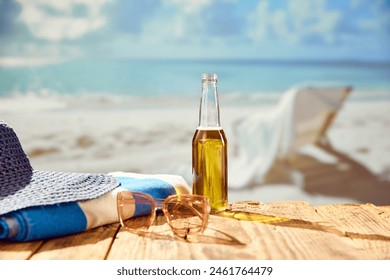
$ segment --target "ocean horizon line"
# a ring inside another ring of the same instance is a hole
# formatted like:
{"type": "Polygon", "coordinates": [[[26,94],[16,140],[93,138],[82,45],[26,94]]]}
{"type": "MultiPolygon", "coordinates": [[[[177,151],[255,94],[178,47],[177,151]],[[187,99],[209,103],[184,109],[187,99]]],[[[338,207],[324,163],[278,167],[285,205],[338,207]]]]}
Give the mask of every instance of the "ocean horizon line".
{"type": "Polygon", "coordinates": [[[219,82],[218,86],[221,92],[236,93],[247,95],[260,92],[270,93],[275,92],[281,93],[294,86],[301,85],[342,85],[351,86],[357,89],[368,90],[384,89],[388,92],[390,88],[390,82],[388,78],[390,73],[390,64],[361,64],[351,61],[325,61],[317,62],[313,61],[254,60],[238,60],[234,59],[226,60],[184,60],[178,59],[170,60],[140,59],[106,59],[102,58],[98,60],[78,60],[44,66],[5,69],[0,67],[0,96],[9,95],[16,92],[38,92],[42,89],[63,94],[81,93],[85,92],[92,93],[100,92],[148,96],[164,96],[171,95],[178,96],[199,94],[202,73],[217,73],[219,82]]]}
{"type": "Polygon", "coordinates": [[[15,68],[32,68],[36,67],[38,68],[47,66],[65,64],[75,62],[92,61],[132,62],[157,63],[181,63],[179,64],[190,63],[217,64],[227,64],[268,65],[276,65],[323,66],[370,67],[390,67],[390,61],[382,60],[349,59],[319,59],[315,58],[311,59],[307,58],[255,58],[175,58],[153,57],[101,57],[97,58],[92,56],[83,56],[85,57],[69,58],[49,59],[47,63],[45,63],[45,59],[41,58],[17,57],[17,64],[14,65],[7,60],[7,57],[0,57],[0,62],[4,60],[4,63],[0,63],[0,68],[4,69],[15,68]],[[24,66],[23,60],[27,61],[24,66]]]}
{"type": "Polygon", "coordinates": [[[92,59],[99,61],[123,61],[146,62],[156,62],[161,63],[165,62],[170,63],[170,62],[177,63],[214,63],[251,64],[289,64],[306,65],[312,66],[317,64],[322,65],[338,65],[349,66],[347,65],[356,66],[381,66],[390,67],[390,61],[355,59],[307,59],[299,58],[295,59],[287,58],[289,59],[267,58],[161,58],[153,57],[155,58],[139,57],[102,57],[97,59],[94,57],[85,57],[77,59],[72,59],[67,61],[88,61],[92,59]]]}

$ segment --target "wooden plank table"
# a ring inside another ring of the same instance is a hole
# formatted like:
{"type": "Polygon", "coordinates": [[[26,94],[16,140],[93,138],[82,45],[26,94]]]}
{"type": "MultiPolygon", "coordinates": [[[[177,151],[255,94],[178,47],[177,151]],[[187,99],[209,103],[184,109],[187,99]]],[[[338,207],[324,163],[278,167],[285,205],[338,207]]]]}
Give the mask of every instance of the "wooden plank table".
{"type": "Polygon", "coordinates": [[[362,259],[377,260],[390,259],[390,206],[377,206],[370,204],[349,204],[313,206],[305,202],[278,202],[263,204],[256,202],[240,202],[229,205],[229,210],[218,216],[211,216],[208,227],[202,235],[186,240],[174,237],[163,217],[159,217],[147,236],[140,236],[123,230],[118,223],[100,227],[82,233],[49,240],[23,243],[0,242],[0,260],[68,259],[79,260],[84,259],[131,260],[171,260],[182,259],[186,260],[225,259],[267,259],[272,260],[291,259],[295,260],[320,259],[326,260],[341,259],[362,259]]]}

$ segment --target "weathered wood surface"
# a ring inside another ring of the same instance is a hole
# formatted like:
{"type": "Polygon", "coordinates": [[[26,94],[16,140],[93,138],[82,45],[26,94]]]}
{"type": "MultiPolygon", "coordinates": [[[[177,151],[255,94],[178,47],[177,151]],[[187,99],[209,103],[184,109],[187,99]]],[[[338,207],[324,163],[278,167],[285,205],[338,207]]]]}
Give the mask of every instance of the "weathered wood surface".
{"type": "Polygon", "coordinates": [[[117,224],[100,227],[83,233],[50,240],[24,243],[0,242],[0,259],[110,259],[265,259],[386,259],[390,259],[390,206],[376,206],[371,204],[325,205],[314,207],[304,202],[278,202],[266,204],[255,202],[242,202],[231,205],[230,210],[219,216],[211,216],[207,230],[202,235],[184,240],[174,237],[163,217],[159,217],[156,224],[147,236],[141,236],[127,232],[117,224]]]}

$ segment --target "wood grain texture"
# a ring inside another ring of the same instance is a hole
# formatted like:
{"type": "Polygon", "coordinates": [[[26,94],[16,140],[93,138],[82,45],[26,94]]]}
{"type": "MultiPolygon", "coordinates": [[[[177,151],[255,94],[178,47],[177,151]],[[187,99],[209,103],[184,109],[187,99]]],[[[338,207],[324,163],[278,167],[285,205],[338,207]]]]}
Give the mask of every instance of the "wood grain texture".
{"type": "Polygon", "coordinates": [[[19,243],[0,241],[0,260],[25,260],[30,258],[40,247],[43,243],[42,241],[31,242],[19,243]]]}
{"type": "Polygon", "coordinates": [[[118,224],[111,224],[113,225],[104,226],[82,233],[54,239],[46,241],[30,259],[59,260],[81,260],[85,259],[100,260],[105,259],[119,226],[118,224]]]}
{"type": "Polygon", "coordinates": [[[347,237],[354,241],[357,246],[366,253],[368,259],[390,259],[390,212],[388,208],[381,208],[371,204],[363,204],[361,205],[350,204],[346,205],[327,205],[316,207],[317,211],[322,215],[328,217],[338,230],[339,230],[347,237]]]}
{"type": "Polygon", "coordinates": [[[208,227],[202,235],[190,236],[186,239],[175,237],[170,229],[163,216],[158,216],[155,224],[145,233],[134,234],[120,227],[118,223],[101,227],[82,233],[45,241],[22,243],[0,242],[0,259],[61,259],[156,260],[165,260],[246,259],[289,259],[293,260],[338,259],[390,259],[390,206],[377,206],[370,204],[349,204],[313,206],[306,202],[277,202],[265,204],[257,202],[239,202],[229,206],[228,210],[218,215],[210,216],[208,227]]]}

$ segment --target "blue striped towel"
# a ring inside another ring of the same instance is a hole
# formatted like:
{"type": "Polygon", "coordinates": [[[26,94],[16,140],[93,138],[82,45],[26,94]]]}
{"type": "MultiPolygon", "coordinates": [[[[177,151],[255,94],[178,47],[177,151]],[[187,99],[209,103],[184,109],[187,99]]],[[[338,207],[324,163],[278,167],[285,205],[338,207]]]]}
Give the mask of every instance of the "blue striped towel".
{"type": "MultiPolygon", "coordinates": [[[[164,198],[173,194],[190,193],[188,185],[182,176],[161,174],[157,175],[117,172],[109,173],[118,179],[120,185],[113,190],[97,198],[88,200],[55,204],[56,205],[35,206],[11,212],[0,216],[0,239],[16,241],[27,241],[40,240],[62,236],[82,232],[103,225],[118,222],[116,199],[117,193],[121,191],[126,190],[146,193],[155,198],[164,198]]],[[[141,215],[141,207],[136,207],[133,217],[141,215]]]]}

